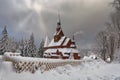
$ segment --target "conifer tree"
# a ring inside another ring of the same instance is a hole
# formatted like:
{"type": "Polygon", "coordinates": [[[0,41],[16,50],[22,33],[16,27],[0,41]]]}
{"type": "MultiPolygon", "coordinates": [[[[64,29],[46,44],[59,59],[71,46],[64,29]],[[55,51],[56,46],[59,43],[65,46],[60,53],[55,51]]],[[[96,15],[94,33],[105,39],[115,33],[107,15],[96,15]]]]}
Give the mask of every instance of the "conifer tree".
{"type": "Polygon", "coordinates": [[[1,46],[0,50],[1,54],[5,54],[3,53],[7,51],[8,41],[8,35],[7,31],[6,26],[5,26],[2,32],[2,37],[0,43],[1,44],[0,48],[1,46]]]}
{"type": "Polygon", "coordinates": [[[44,51],[44,40],[42,40],[40,44],[40,46],[38,52],[38,57],[43,57],[44,51]]]}
{"type": "Polygon", "coordinates": [[[32,35],[31,35],[29,40],[26,40],[22,46],[24,46],[22,50],[23,50],[23,56],[30,57],[35,57],[36,55],[36,47],[34,43],[34,34],[32,32],[32,35]]]}
{"type": "Polygon", "coordinates": [[[2,37],[0,41],[0,53],[3,54],[6,52],[15,52],[17,48],[17,43],[14,38],[10,38],[8,37],[8,33],[6,27],[7,26],[5,26],[2,32],[2,37]]]}

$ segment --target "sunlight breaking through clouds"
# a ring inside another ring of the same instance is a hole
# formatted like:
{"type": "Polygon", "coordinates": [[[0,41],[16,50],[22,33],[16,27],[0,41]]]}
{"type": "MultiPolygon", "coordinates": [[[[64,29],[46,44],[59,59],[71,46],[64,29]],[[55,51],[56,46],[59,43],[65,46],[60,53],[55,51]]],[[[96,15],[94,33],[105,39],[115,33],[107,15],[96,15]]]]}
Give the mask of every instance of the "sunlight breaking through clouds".
{"type": "Polygon", "coordinates": [[[71,33],[74,33],[78,31],[82,31],[85,33],[81,35],[77,35],[76,42],[77,40],[79,44],[78,45],[84,46],[88,44],[91,44],[94,38],[95,34],[96,33],[103,28],[104,28],[104,21],[105,23],[108,19],[109,13],[111,12],[111,8],[108,6],[111,1],[112,0],[0,0],[0,26],[3,27],[4,25],[8,25],[8,30],[10,29],[14,30],[10,33],[11,35],[13,34],[16,38],[18,33],[20,35],[25,35],[29,37],[30,33],[34,33],[37,40],[38,41],[40,41],[40,39],[44,38],[46,33],[48,33],[48,36],[52,37],[54,33],[56,26],[58,16],[58,9],[60,9],[61,18],[62,28],[65,34],[65,35],[69,36],[74,35],[71,33]],[[21,34],[21,33],[25,33],[26,34],[21,34]],[[94,31],[94,35],[93,33],[94,31]],[[15,32],[16,34],[14,34],[15,32]]]}
{"type": "Polygon", "coordinates": [[[29,9],[34,10],[39,14],[41,11],[43,6],[40,4],[39,4],[37,0],[34,0],[34,2],[31,0],[25,0],[26,5],[29,9]]]}

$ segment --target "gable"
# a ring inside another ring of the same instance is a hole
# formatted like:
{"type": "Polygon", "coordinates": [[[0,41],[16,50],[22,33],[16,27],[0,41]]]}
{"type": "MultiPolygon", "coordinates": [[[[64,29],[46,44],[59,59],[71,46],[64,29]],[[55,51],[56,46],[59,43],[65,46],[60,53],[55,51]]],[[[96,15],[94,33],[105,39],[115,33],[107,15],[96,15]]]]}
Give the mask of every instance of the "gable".
{"type": "Polygon", "coordinates": [[[53,41],[55,40],[53,38],[52,40],[48,46],[49,47],[56,46],[60,46],[63,42],[65,38],[65,36],[61,37],[61,39],[57,42],[53,41]]]}

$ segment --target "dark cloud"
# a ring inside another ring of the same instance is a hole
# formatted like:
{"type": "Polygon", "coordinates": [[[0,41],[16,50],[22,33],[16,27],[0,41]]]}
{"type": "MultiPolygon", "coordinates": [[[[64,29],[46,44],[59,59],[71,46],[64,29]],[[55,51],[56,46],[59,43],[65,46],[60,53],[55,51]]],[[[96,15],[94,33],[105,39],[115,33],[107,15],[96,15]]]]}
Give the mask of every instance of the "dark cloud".
{"type": "Polygon", "coordinates": [[[109,14],[112,10],[111,11],[111,6],[109,6],[109,3],[113,0],[51,0],[53,1],[49,0],[0,0],[0,30],[5,25],[9,26],[7,27],[10,35],[15,37],[18,39],[22,37],[25,38],[27,37],[27,39],[32,32],[36,35],[35,36],[37,43],[43,38],[44,38],[47,33],[52,39],[53,34],[54,34],[58,17],[58,8],[60,11],[61,17],[61,21],[63,30],[67,36],[71,37],[75,32],[79,31],[83,31],[83,33],[79,35],[79,34],[75,36],[76,40],[78,44],[81,48],[85,47],[89,47],[92,43],[93,44],[96,33],[103,29],[104,29],[105,25],[104,24],[108,19],[109,14]]]}

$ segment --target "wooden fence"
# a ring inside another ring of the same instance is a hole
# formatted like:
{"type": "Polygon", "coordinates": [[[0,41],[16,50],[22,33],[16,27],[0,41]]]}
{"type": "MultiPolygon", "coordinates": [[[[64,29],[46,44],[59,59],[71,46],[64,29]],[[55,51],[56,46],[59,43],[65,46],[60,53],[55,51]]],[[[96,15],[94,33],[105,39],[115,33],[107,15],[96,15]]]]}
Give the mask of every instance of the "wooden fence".
{"type": "Polygon", "coordinates": [[[44,59],[40,59],[40,58],[36,60],[36,57],[35,59],[33,58],[30,59],[29,57],[30,60],[25,60],[28,58],[26,57],[5,57],[5,60],[13,62],[13,66],[16,72],[18,73],[25,72],[29,72],[34,73],[38,70],[40,70],[42,74],[45,70],[46,71],[56,68],[60,66],[69,65],[67,64],[74,66],[80,65],[81,61],[79,60],[60,60],[52,59],[54,60],[49,59],[45,59],[44,61],[44,59]]]}

